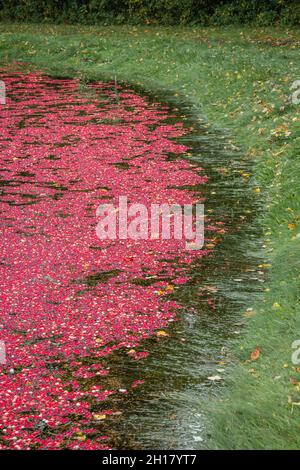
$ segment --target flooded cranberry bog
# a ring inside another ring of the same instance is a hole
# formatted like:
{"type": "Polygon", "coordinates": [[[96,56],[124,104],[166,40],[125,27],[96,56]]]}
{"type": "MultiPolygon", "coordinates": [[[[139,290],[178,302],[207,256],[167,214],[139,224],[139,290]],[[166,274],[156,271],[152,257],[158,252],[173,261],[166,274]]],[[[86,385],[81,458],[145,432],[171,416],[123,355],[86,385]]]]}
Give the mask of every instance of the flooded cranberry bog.
{"type": "Polygon", "coordinates": [[[174,97],[162,93],[157,96],[124,84],[96,82],[83,85],[78,80],[49,77],[39,72],[30,73],[1,70],[0,77],[6,84],[7,101],[0,109],[1,263],[1,338],[6,350],[5,362],[1,366],[1,404],[2,416],[0,449],[195,449],[203,447],[209,435],[208,399],[219,392],[233,360],[230,353],[230,343],[242,330],[241,310],[256,293],[263,274],[257,271],[257,232],[251,217],[259,208],[255,206],[243,177],[249,170],[249,163],[221,132],[207,127],[204,120],[196,120],[190,106],[174,101],[174,97]],[[185,240],[138,239],[99,240],[96,233],[98,205],[105,203],[116,203],[121,195],[127,196],[129,203],[205,204],[205,244],[201,250],[186,250],[185,240]]]}

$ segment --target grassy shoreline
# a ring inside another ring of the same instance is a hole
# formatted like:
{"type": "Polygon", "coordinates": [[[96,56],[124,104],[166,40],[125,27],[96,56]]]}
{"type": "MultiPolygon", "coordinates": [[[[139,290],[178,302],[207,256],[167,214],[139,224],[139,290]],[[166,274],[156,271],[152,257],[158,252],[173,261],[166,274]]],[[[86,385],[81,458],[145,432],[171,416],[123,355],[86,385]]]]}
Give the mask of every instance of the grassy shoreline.
{"type": "Polygon", "coordinates": [[[264,200],[264,210],[260,220],[264,233],[264,246],[266,261],[259,269],[268,271],[268,278],[262,300],[258,305],[249,305],[253,310],[246,312],[247,326],[235,347],[236,365],[232,374],[226,378],[227,386],[219,401],[208,404],[211,416],[213,441],[209,444],[210,448],[241,449],[296,449],[300,447],[299,411],[300,395],[300,368],[291,364],[292,342],[300,338],[300,194],[300,105],[292,104],[290,87],[295,80],[300,80],[299,48],[300,44],[300,32],[295,29],[231,27],[225,28],[201,28],[121,27],[91,27],[7,24],[0,24],[0,66],[15,61],[28,62],[38,69],[89,79],[112,78],[129,81],[154,90],[158,88],[170,90],[195,104],[210,123],[229,130],[233,144],[241,148],[254,163],[255,172],[252,178],[253,192],[264,200]],[[257,347],[261,348],[260,356],[255,360],[249,360],[251,354],[257,347]]]}

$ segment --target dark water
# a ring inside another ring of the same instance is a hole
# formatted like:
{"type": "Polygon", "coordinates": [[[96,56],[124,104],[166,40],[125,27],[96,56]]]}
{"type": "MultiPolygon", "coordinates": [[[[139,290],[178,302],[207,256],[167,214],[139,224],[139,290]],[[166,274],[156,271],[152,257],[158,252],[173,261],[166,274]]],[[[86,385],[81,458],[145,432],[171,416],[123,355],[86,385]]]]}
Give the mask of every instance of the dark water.
{"type": "MultiPolygon", "coordinates": [[[[179,141],[192,146],[188,158],[201,166],[209,177],[209,183],[201,186],[200,198],[205,197],[205,211],[212,219],[224,221],[228,232],[214,250],[212,255],[196,261],[191,269],[191,280],[177,291],[174,297],[182,306],[179,321],[175,323],[170,338],[153,338],[144,342],[142,349],[151,352],[146,360],[134,362],[121,352],[110,357],[108,363],[113,365],[109,380],[115,380],[121,389],[134,379],[144,379],[145,384],[127,397],[113,396],[107,403],[107,409],[113,408],[122,412],[104,425],[109,436],[110,445],[115,449],[194,449],[205,448],[207,440],[210,436],[208,402],[220,394],[234,360],[231,350],[234,342],[242,332],[245,319],[242,314],[259,295],[264,279],[258,268],[259,260],[259,229],[255,224],[255,218],[260,210],[257,198],[253,197],[247,177],[240,176],[251,171],[251,164],[241,152],[228,143],[228,138],[220,131],[207,129],[203,123],[196,122],[189,106],[176,103],[175,111],[185,120],[186,125],[193,126],[193,133],[179,141]],[[225,380],[213,381],[207,377],[220,376],[225,380]]],[[[161,95],[152,98],[163,102],[174,108],[171,96],[161,95]]]]}

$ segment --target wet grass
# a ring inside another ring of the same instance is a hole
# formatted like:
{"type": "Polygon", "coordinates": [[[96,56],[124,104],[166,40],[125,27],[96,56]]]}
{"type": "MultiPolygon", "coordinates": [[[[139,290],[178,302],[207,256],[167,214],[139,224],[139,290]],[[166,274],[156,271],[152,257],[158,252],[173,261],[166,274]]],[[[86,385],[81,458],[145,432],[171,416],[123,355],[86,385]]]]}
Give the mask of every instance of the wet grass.
{"type": "Polygon", "coordinates": [[[295,80],[300,79],[299,48],[300,32],[292,29],[201,28],[105,27],[100,28],[1,24],[0,29],[0,51],[2,65],[20,61],[59,76],[77,76],[84,82],[90,79],[112,79],[123,80],[149,88],[172,91],[179,100],[194,103],[194,112],[206,116],[207,121],[227,130],[232,144],[240,148],[254,164],[254,175],[241,175],[252,184],[254,196],[264,201],[263,214],[258,217],[264,233],[264,253],[266,261],[259,268],[269,273],[261,301],[248,305],[248,312],[240,311],[240,316],[247,324],[239,338],[231,343],[235,363],[232,371],[226,374],[226,387],[220,397],[208,403],[199,400],[199,408],[210,407],[211,439],[206,445],[211,448],[241,449],[300,448],[299,422],[300,409],[294,404],[300,402],[299,371],[291,362],[292,342],[299,338],[300,324],[299,306],[300,278],[300,229],[299,225],[300,203],[300,105],[292,104],[290,87],[295,80]],[[254,361],[249,360],[251,353],[258,345],[261,349],[260,357],[254,361]]]}

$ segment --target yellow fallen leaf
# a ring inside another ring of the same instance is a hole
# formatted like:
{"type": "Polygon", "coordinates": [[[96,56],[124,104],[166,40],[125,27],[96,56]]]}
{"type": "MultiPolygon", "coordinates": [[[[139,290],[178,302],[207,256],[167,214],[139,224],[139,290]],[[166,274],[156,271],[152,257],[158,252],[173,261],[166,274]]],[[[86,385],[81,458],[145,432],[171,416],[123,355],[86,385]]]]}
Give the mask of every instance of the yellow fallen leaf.
{"type": "Polygon", "coordinates": [[[204,288],[204,290],[205,290],[212,293],[216,293],[218,290],[219,289],[215,286],[210,286],[206,285],[204,288]]]}
{"type": "Polygon", "coordinates": [[[300,406],[300,402],[294,402],[290,399],[289,398],[288,403],[291,404],[293,406],[300,406]]]}
{"type": "Polygon", "coordinates": [[[274,310],[277,310],[281,308],[281,306],[278,302],[274,302],[272,306],[273,311],[274,310]]]}
{"type": "Polygon", "coordinates": [[[168,284],[168,287],[167,285],[166,290],[172,292],[174,290],[174,286],[170,284],[168,284]]]}
{"type": "Polygon", "coordinates": [[[158,296],[159,294],[160,296],[165,294],[165,291],[161,290],[160,290],[156,292],[158,296]]]}
{"type": "Polygon", "coordinates": [[[103,420],[106,419],[107,415],[103,414],[96,414],[92,416],[94,417],[93,418],[97,421],[103,420]]]}
{"type": "Polygon", "coordinates": [[[169,336],[169,334],[163,330],[160,330],[156,332],[156,335],[159,337],[165,337],[169,336]]]}

